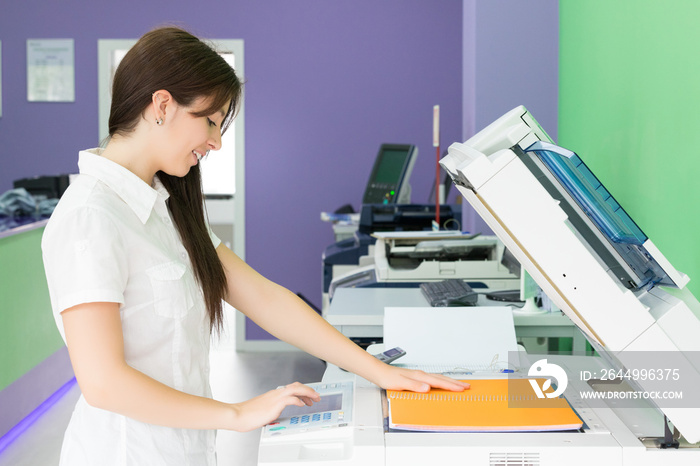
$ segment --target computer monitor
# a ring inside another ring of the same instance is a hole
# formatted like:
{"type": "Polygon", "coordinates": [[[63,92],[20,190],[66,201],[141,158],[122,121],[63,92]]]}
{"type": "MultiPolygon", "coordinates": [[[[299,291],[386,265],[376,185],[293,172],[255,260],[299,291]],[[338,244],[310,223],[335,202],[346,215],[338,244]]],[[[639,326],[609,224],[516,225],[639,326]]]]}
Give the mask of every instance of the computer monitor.
{"type": "Polygon", "coordinates": [[[363,198],[363,204],[406,204],[410,203],[411,190],[409,180],[418,152],[417,146],[405,144],[382,144],[377,155],[363,198]]]}

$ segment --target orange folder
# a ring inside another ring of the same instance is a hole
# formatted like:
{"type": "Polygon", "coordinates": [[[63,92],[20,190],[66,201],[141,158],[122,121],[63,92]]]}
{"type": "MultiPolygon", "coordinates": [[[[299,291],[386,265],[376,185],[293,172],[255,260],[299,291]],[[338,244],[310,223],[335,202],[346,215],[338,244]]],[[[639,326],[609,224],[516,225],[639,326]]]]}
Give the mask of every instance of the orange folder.
{"type": "MultiPolygon", "coordinates": [[[[464,380],[472,385],[469,389],[459,393],[440,389],[432,389],[427,393],[421,393],[387,390],[387,396],[389,408],[389,424],[392,429],[420,431],[471,432],[500,432],[572,430],[581,428],[583,423],[564,398],[537,398],[528,379],[502,379],[486,379],[464,380]]],[[[542,387],[542,378],[537,381],[542,387]]]]}

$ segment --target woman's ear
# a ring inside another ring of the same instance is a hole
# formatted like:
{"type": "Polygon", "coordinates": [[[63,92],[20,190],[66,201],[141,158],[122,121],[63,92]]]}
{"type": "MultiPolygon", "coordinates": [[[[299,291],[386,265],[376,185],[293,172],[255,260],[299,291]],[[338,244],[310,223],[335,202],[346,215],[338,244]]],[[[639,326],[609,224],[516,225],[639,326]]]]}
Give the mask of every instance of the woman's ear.
{"type": "Polygon", "coordinates": [[[152,93],[152,107],[154,114],[154,119],[159,126],[163,124],[168,115],[168,111],[174,102],[172,95],[166,90],[162,89],[152,93]]]}

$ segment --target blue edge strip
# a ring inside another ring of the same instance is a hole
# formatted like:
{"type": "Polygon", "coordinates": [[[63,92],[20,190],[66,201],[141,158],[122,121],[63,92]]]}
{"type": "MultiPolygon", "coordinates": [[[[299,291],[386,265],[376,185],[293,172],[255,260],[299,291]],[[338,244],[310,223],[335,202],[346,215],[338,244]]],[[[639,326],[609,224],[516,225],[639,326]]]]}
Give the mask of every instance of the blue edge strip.
{"type": "Polygon", "coordinates": [[[0,454],[19,437],[46,412],[62,398],[76,383],[75,376],[50,396],[28,415],[4,435],[0,439],[0,454]]]}

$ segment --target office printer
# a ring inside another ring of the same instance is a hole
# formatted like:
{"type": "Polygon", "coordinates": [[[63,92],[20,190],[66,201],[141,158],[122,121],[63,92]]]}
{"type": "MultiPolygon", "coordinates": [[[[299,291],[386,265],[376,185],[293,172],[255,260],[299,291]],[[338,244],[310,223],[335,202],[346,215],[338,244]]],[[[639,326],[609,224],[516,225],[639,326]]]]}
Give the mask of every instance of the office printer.
{"type": "MultiPolygon", "coordinates": [[[[431,230],[433,221],[439,216],[440,228],[457,230],[461,229],[461,206],[440,205],[437,210],[435,204],[419,204],[411,203],[411,187],[409,181],[418,153],[417,147],[411,144],[393,144],[385,143],[380,146],[364,192],[358,226],[352,237],[347,237],[327,247],[323,254],[323,305],[324,315],[329,303],[328,293],[332,280],[337,276],[348,273],[360,265],[361,257],[367,257],[369,248],[376,242],[370,234],[382,231],[412,231],[431,230]]],[[[334,224],[336,236],[346,236],[354,225],[344,225],[340,235],[334,224]]],[[[322,213],[322,219],[328,220],[333,217],[322,213]]]]}
{"type": "MultiPolygon", "coordinates": [[[[358,229],[351,238],[345,239],[332,244],[325,249],[322,255],[323,271],[323,309],[327,309],[329,299],[328,295],[331,283],[336,277],[350,273],[361,267],[372,263],[373,246],[377,240],[372,233],[395,231],[422,231],[431,230],[433,221],[436,216],[436,205],[424,204],[364,204],[361,209],[358,229]]],[[[439,214],[443,227],[453,226],[458,229],[461,224],[461,206],[441,205],[439,209],[439,214]]]]}
{"type": "Polygon", "coordinates": [[[519,287],[519,277],[513,274],[502,261],[505,251],[503,243],[494,236],[459,234],[452,235],[439,232],[434,235],[397,235],[390,233],[376,233],[377,241],[374,248],[374,265],[378,282],[417,282],[441,280],[452,278],[460,278],[471,282],[473,288],[488,288],[494,291],[519,287]]]}
{"type": "Polygon", "coordinates": [[[473,289],[505,290],[518,288],[520,284],[519,276],[509,269],[503,259],[506,253],[503,243],[495,236],[465,234],[459,231],[439,231],[437,232],[377,232],[372,235],[375,241],[366,255],[359,258],[359,266],[334,277],[330,284],[328,294],[331,300],[336,288],[378,286],[417,286],[422,282],[437,281],[456,278],[468,281],[473,289]]]}
{"type": "Polygon", "coordinates": [[[467,464],[504,465],[700,465],[700,405],[698,401],[700,381],[700,304],[686,287],[690,278],[675,269],[574,152],[555,146],[533,116],[521,106],[506,114],[466,142],[453,144],[441,162],[462,194],[549,297],[580,328],[596,351],[596,355],[542,356],[561,367],[569,378],[563,395],[584,423],[580,430],[561,432],[505,433],[410,433],[389,431],[382,412],[382,391],[355,376],[353,422],[334,434],[262,439],[259,464],[316,464],[326,454],[325,464],[374,464],[378,465],[429,464],[458,461],[467,464]]]}

